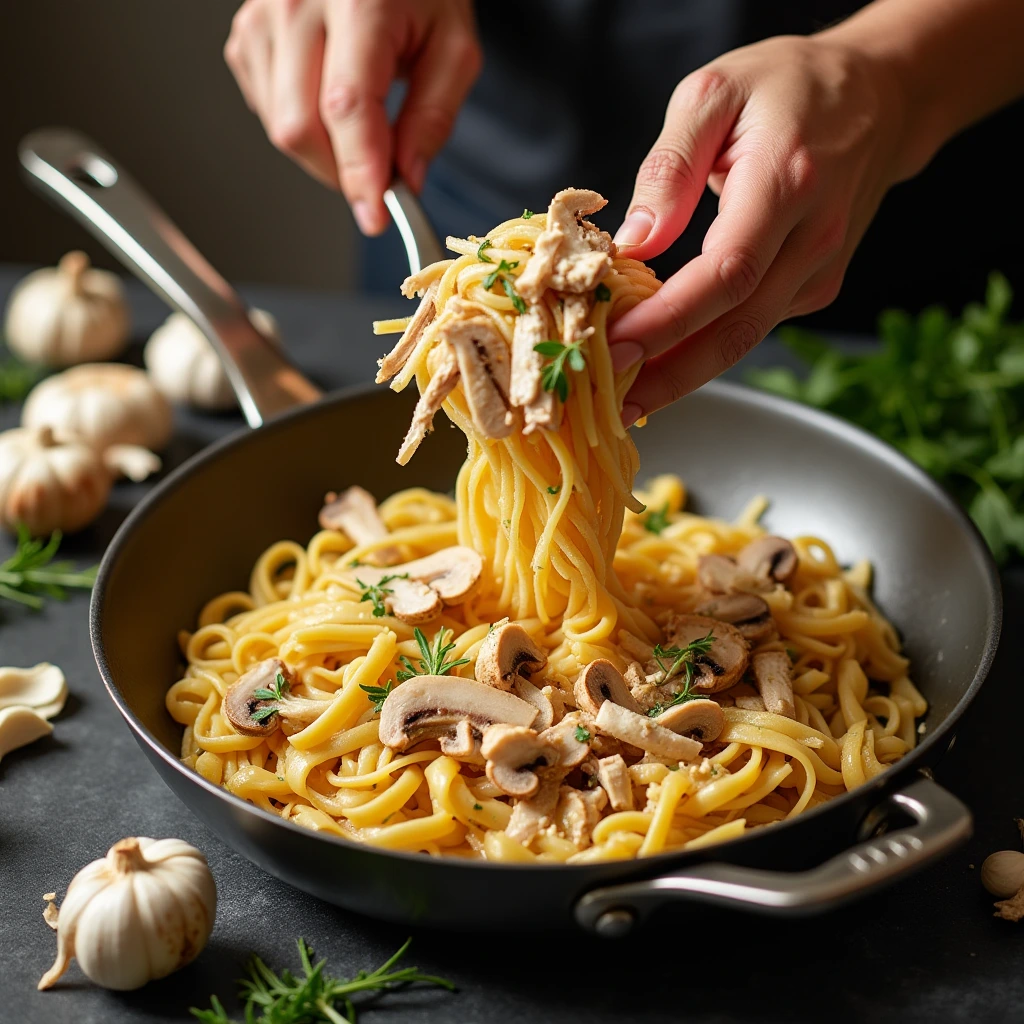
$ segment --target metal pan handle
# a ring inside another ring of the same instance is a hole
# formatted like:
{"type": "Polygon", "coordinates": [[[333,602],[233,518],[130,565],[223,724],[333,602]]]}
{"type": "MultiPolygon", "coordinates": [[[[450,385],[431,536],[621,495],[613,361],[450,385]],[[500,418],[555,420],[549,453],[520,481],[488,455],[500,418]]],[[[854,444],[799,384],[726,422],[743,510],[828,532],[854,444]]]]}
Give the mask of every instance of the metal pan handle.
{"type": "Polygon", "coordinates": [[[721,863],[702,864],[648,880],[605,887],[590,891],[577,902],[574,915],[581,926],[607,938],[623,936],[664,901],[692,901],[783,916],[795,916],[822,911],[911,872],[967,839],[972,831],[972,814],[961,801],[930,779],[924,776],[901,791],[890,795],[868,820],[880,821],[897,808],[915,820],[911,826],[872,838],[849,849],[811,870],[788,873],[747,868],[721,863]]]}

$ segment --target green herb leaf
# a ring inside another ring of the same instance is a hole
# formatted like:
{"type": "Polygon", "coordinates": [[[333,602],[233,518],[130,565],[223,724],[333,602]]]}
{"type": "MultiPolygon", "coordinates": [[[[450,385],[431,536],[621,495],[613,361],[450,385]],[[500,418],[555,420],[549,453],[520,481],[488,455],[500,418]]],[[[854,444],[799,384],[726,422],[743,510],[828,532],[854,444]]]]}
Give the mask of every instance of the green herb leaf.
{"type": "Polygon", "coordinates": [[[474,803],[471,808],[476,811],[480,811],[484,808],[481,807],[483,806],[478,803],[474,803]]]}
{"type": "Polygon", "coordinates": [[[595,300],[601,302],[610,301],[611,297],[611,290],[604,282],[599,282],[595,290],[595,300]]]}
{"type": "Polygon", "coordinates": [[[493,260],[489,257],[485,255],[485,250],[492,247],[491,239],[484,239],[477,248],[477,257],[478,261],[486,263],[493,263],[493,260]]]}
{"type": "Polygon", "coordinates": [[[17,534],[17,548],[12,556],[0,564],[0,599],[6,599],[37,610],[42,608],[48,596],[62,601],[66,596],[66,588],[92,589],[98,567],[76,571],[70,562],[53,562],[63,535],[56,530],[45,543],[40,539],[33,539],[25,527],[19,524],[17,534]]]}
{"type": "Polygon", "coordinates": [[[384,687],[365,684],[360,684],[360,689],[367,693],[370,700],[373,704],[376,713],[381,713],[385,701],[392,691],[394,684],[390,679],[384,687]]]}
{"type": "Polygon", "coordinates": [[[675,646],[665,649],[660,643],[654,647],[653,656],[663,674],[661,685],[676,677],[682,669],[685,675],[683,687],[666,703],[658,702],[647,712],[648,716],[655,717],[670,708],[702,696],[700,693],[691,692],[694,676],[694,667],[700,656],[708,653],[715,640],[714,633],[710,631],[705,637],[692,640],[682,648],[675,646]]]}
{"type": "Polygon", "coordinates": [[[524,208],[522,215],[522,219],[530,219],[534,215],[533,211],[524,208]]]}
{"type": "Polygon", "coordinates": [[[542,372],[542,386],[545,391],[556,393],[564,404],[570,394],[570,383],[566,367],[567,361],[570,369],[580,372],[585,368],[585,359],[582,349],[585,338],[567,345],[554,339],[534,345],[534,351],[549,359],[542,372]]]}
{"type": "Polygon", "coordinates": [[[514,285],[509,278],[502,276],[501,283],[504,291],[518,313],[523,314],[527,313],[527,306],[525,302],[516,290],[514,285]]]}
{"type": "MultiPolygon", "coordinates": [[[[258,956],[252,955],[246,969],[246,977],[239,980],[239,998],[244,1004],[244,1024],[341,1024],[357,1020],[357,1007],[352,997],[362,992],[373,993],[377,998],[396,989],[419,983],[455,991],[455,986],[450,980],[424,973],[415,967],[400,968],[396,966],[411,944],[411,938],[388,960],[373,972],[361,971],[352,979],[334,978],[325,973],[326,959],[315,963],[313,951],[301,937],[298,944],[302,975],[296,976],[286,969],[277,974],[258,956]]],[[[209,1009],[191,1008],[191,1014],[204,1024],[236,1024],[227,1014],[217,996],[211,996],[209,1009]]]]}
{"type": "Polygon", "coordinates": [[[648,531],[660,535],[669,524],[669,506],[667,502],[662,509],[649,511],[643,521],[643,526],[648,531]]]}
{"type": "Polygon", "coordinates": [[[578,725],[575,730],[575,739],[581,743],[586,743],[590,741],[591,737],[591,733],[586,728],[581,725],[578,725]]]}
{"type": "Polygon", "coordinates": [[[399,683],[418,675],[445,675],[455,668],[469,663],[469,659],[464,658],[448,662],[447,657],[457,644],[453,642],[445,642],[446,636],[450,631],[441,628],[435,635],[432,646],[418,627],[414,629],[414,636],[422,656],[418,661],[418,668],[404,654],[400,658],[406,669],[397,673],[399,683]]]}
{"type": "Polygon", "coordinates": [[[482,282],[483,286],[486,290],[490,290],[501,276],[504,281],[503,274],[514,269],[519,266],[519,261],[514,261],[510,263],[502,259],[499,263],[497,268],[486,275],[482,282]]]}
{"type": "Polygon", "coordinates": [[[356,577],[356,583],[362,590],[359,602],[371,601],[373,605],[372,613],[374,617],[382,617],[387,614],[385,604],[385,596],[393,594],[393,590],[387,587],[386,584],[397,579],[407,579],[409,574],[397,574],[385,575],[375,584],[367,584],[356,577]]]}
{"type": "Polygon", "coordinates": [[[561,489],[561,485],[556,486],[547,486],[547,492],[551,495],[555,495],[559,494],[561,489]]]}
{"type": "Polygon", "coordinates": [[[279,700],[283,699],[288,688],[289,684],[281,672],[276,674],[274,685],[272,689],[264,688],[259,688],[253,691],[253,697],[266,700],[279,700]]]}

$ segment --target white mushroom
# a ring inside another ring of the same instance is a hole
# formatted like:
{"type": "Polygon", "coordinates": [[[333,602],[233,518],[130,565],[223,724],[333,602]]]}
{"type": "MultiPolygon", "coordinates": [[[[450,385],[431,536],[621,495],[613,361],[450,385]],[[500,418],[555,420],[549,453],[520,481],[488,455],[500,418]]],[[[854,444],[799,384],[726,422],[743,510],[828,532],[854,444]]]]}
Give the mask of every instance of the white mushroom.
{"type": "Polygon", "coordinates": [[[426,288],[416,312],[411,319],[400,339],[388,354],[378,361],[379,369],[376,376],[376,383],[383,383],[397,374],[405,365],[427,327],[432,323],[436,315],[436,297],[440,280],[435,280],[426,288]]]}
{"type": "Polygon", "coordinates": [[[487,759],[486,768],[487,777],[504,793],[519,798],[531,797],[536,792],[540,783],[537,773],[538,768],[550,767],[557,763],[560,755],[559,749],[543,740],[535,729],[498,723],[489,726],[484,732],[481,745],[481,755],[487,759]]]}
{"type": "Polygon", "coordinates": [[[694,670],[694,680],[691,689],[707,693],[713,693],[730,688],[742,677],[749,661],[749,645],[738,630],[732,625],[703,616],[695,615],[673,615],[668,624],[668,642],[672,647],[684,648],[693,641],[703,639],[710,633],[714,640],[706,652],[696,654],[693,660],[694,670]]]}
{"type": "Polygon", "coordinates": [[[315,721],[330,705],[331,701],[286,696],[295,682],[295,677],[287,665],[279,658],[270,658],[260,662],[244,673],[225,693],[222,707],[224,716],[239,734],[249,736],[268,736],[281,727],[287,735],[298,731],[315,721]]]}
{"type": "Polygon", "coordinates": [[[598,777],[601,784],[607,794],[613,811],[625,811],[632,810],[634,805],[632,785],[627,766],[622,756],[617,754],[598,760],[598,777]]]}
{"type": "MultiPolygon", "coordinates": [[[[325,503],[318,516],[319,525],[323,529],[340,531],[346,534],[355,546],[361,546],[375,542],[387,536],[388,531],[379,514],[376,502],[372,495],[362,487],[351,486],[340,494],[328,492],[325,497],[325,503]]],[[[376,565],[388,565],[398,560],[398,550],[392,547],[378,549],[370,556],[376,565]]]]}
{"type": "Polygon", "coordinates": [[[798,566],[798,557],[792,544],[787,539],[772,535],[764,535],[749,543],[740,551],[737,557],[738,566],[757,577],[783,583],[793,575],[798,566]]]}
{"type": "Polygon", "coordinates": [[[770,635],[775,629],[770,607],[762,598],[750,593],[736,593],[716,596],[706,601],[695,609],[695,614],[701,615],[731,624],[737,628],[743,637],[749,641],[758,641],[770,635]]]}
{"type": "Polygon", "coordinates": [[[53,718],[64,708],[68,690],[64,674],[58,666],[44,662],[29,668],[0,667],[0,711],[6,707],[21,706],[30,708],[44,719],[53,718]]]}
{"type": "Polygon", "coordinates": [[[520,676],[515,681],[512,692],[535,707],[538,713],[533,726],[539,731],[545,730],[554,724],[554,709],[551,701],[547,694],[528,680],[520,676]]]}
{"type": "Polygon", "coordinates": [[[757,687],[767,711],[790,718],[795,718],[795,707],[792,683],[792,665],[785,651],[766,651],[757,653],[753,656],[752,665],[757,687]]]}
{"type": "Polygon", "coordinates": [[[705,743],[714,742],[722,732],[725,726],[725,717],[718,702],[708,699],[694,699],[669,708],[654,718],[655,723],[682,735],[689,736],[705,743]]]}
{"type": "Polygon", "coordinates": [[[481,644],[476,661],[475,676],[478,681],[502,690],[511,690],[519,677],[528,677],[545,666],[548,657],[523,627],[516,623],[507,623],[492,629],[481,644]]]}
{"type": "Polygon", "coordinates": [[[702,744],[695,740],[678,734],[659,725],[651,718],[625,709],[606,699],[597,716],[596,725],[601,731],[658,757],[681,761],[692,760],[700,754],[702,744]]]}
{"type": "Polygon", "coordinates": [[[609,700],[634,712],[640,713],[642,709],[630,691],[622,675],[611,662],[605,659],[597,659],[587,665],[577,678],[573,690],[577,707],[591,715],[597,715],[604,702],[609,700]]]}
{"type": "Polygon", "coordinates": [[[717,594],[747,593],[771,589],[771,582],[741,567],[730,557],[722,554],[710,554],[699,556],[697,573],[699,582],[707,590],[717,594]]]}
{"type": "Polygon", "coordinates": [[[471,680],[450,676],[419,676],[398,685],[383,704],[379,728],[380,741],[394,750],[403,750],[425,739],[439,739],[442,752],[458,759],[480,761],[480,742],[487,727],[496,723],[530,727],[538,714],[533,706],[513,695],[471,680]]]}

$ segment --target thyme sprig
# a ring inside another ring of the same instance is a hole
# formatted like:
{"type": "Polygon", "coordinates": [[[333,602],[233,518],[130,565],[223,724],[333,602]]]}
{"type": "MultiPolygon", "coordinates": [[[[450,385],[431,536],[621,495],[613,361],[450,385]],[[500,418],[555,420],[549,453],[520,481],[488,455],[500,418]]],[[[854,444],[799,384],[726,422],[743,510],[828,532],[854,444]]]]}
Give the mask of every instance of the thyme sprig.
{"type": "Polygon", "coordinates": [[[419,667],[414,666],[411,660],[403,654],[400,659],[406,668],[396,673],[399,683],[418,675],[445,675],[458,666],[469,663],[469,659],[464,658],[453,661],[447,661],[447,656],[456,646],[454,642],[445,642],[447,635],[451,632],[442,628],[435,635],[432,647],[422,632],[417,626],[413,632],[422,656],[418,661],[419,667]]]}
{"type": "Polygon", "coordinates": [[[386,596],[393,594],[393,590],[387,587],[386,584],[397,579],[408,579],[408,573],[384,575],[376,584],[367,584],[356,577],[356,583],[362,590],[359,602],[371,601],[373,605],[372,613],[374,617],[382,617],[386,614],[385,601],[386,596]]]}
{"type": "Polygon", "coordinates": [[[692,692],[694,678],[695,664],[699,656],[708,653],[716,638],[710,630],[705,637],[692,640],[683,647],[675,646],[665,648],[660,644],[656,645],[653,652],[654,659],[664,675],[661,685],[676,677],[681,670],[684,674],[683,687],[667,702],[658,702],[646,713],[651,717],[655,717],[670,708],[694,699],[700,698],[701,694],[692,692]]]}
{"type": "Polygon", "coordinates": [[[12,556],[0,564],[0,599],[6,599],[37,610],[43,607],[47,597],[62,600],[66,597],[66,588],[91,589],[94,583],[98,566],[83,570],[76,570],[70,561],[53,562],[62,539],[61,531],[54,531],[47,542],[32,538],[25,526],[19,525],[18,530],[17,548],[12,556]]]}

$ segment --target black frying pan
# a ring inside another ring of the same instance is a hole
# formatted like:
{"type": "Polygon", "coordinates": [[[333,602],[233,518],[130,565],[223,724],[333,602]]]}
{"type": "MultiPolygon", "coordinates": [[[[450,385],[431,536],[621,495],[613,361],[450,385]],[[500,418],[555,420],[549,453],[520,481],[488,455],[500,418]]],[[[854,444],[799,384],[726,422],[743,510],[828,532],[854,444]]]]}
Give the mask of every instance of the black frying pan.
{"type": "MultiPolygon", "coordinates": [[[[1002,617],[998,576],[979,534],[952,500],[920,470],[882,442],[830,416],[736,386],[714,383],[657,415],[637,435],[645,476],[671,470],[687,479],[695,511],[733,517],[755,493],[772,497],[767,524],[779,534],[816,533],[832,543],[841,562],[869,557],[876,567],[875,597],[903,632],[915,679],[930,703],[926,733],[917,749],[872,782],[799,817],[711,848],[635,861],[579,866],[500,866],[389,852],[304,830],[235,798],[179,763],[180,730],[165,711],[164,695],[178,673],[177,629],[190,626],[210,595],[244,587],[257,554],[278,538],[309,539],[325,491],[362,483],[380,498],[405,486],[451,487],[464,452],[461,434],[440,428],[405,469],[393,461],[412,409],[411,397],[372,387],[348,390],[310,404],[316,391],[252,330],[237,297],[113,162],[80,136],[46,131],[27,138],[20,151],[25,168],[165,299],[195,318],[225,356],[251,426],[276,411],[273,422],[214,445],[172,473],[126,519],[103,559],[90,610],[95,657],[112,698],[160,775],[187,805],[231,846],[276,876],[333,903],[391,920],[473,929],[578,925],[608,935],[619,935],[665,901],[697,900],[773,913],[814,913],[914,870],[966,838],[972,823],[967,808],[928,777],[927,769],[951,744],[955,724],[977,692],[994,657],[1002,617]]],[[[403,222],[412,262],[429,244],[425,222],[403,222]]],[[[414,200],[393,194],[392,213],[401,220],[414,200]]]]}

